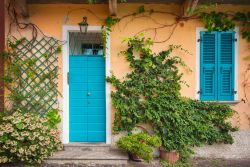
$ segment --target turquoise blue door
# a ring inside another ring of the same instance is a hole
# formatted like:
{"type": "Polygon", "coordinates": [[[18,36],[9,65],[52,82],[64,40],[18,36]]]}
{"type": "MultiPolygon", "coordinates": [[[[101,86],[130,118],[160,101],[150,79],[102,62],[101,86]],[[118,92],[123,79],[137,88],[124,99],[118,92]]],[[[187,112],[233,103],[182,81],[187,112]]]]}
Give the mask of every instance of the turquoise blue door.
{"type": "Polygon", "coordinates": [[[70,55],[69,60],[69,88],[70,102],[69,127],[70,132],[69,135],[70,142],[105,142],[106,138],[106,119],[105,96],[105,60],[103,56],[91,55],[70,55]]]}

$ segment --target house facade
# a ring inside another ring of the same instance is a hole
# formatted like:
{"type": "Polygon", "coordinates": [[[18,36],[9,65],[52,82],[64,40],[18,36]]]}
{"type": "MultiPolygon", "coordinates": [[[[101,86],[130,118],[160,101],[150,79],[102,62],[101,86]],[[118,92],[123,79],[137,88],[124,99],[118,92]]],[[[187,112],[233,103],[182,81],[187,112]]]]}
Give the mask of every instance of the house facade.
{"type": "MultiPolygon", "coordinates": [[[[124,37],[131,37],[144,30],[145,36],[152,38],[156,41],[164,41],[166,38],[171,37],[165,42],[155,43],[153,50],[156,52],[166,49],[169,45],[180,45],[191,54],[187,54],[176,51],[176,52],[193,72],[183,71],[183,79],[189,86],[183,85],[181,92],[183,96],[205,101],[216,101],[222,103],[228,103],[238,113],[230,120],[235,125],[239,127],[239,131],[234,134],[235,138],[235,144],[231,145],[224,145],[208,146],[197,149],[197,156],[211,156],[231,158],[234,157],[247,157],[250,153],[250,104],[246,101],[250,96],[250,89],[244,86],[247,77],[246,71],[249,67],[249,60],[244,59],[249,53],[249,43],[240,35],[241,27],[237,25],[234,31],[222,32],[215,32],[207,33],[203,23],[199,20],[195,19],[191,19],[187,21],[182,21],[175,27],[167,27],[158,29],[156,33],[151,28],[157,27],[162,24],[170,25],[176,21],[172,15],[158,13],[154,13],[148,17],[128,17],[122,20],[112,28],[112,32],[106,37],[106,47],[102,47],[101,33],[103,22],[110,13],[107,3],[88,4],[69,1],[41,1],[27,0],[27,8],[29,15],[28,20],[37,25],[45,34],[67,42],[62,47],[62,52],[59,57],[58,68],[59,66],[59,83],[58,88],[62,95],[59,99],[59,106],[62,111],[62,122],[60,126],[62,133],[62,142],[65,144],[73,142],[100,142],[108,144],[115,144],[115,137],[112,133],[112,123],[114,119],[115,110],[112,106],[111,99],[111,95],[112,87],[105,80],[105,76],[110,76],[111,72],[122,79],[130,69],[125,59],[118,53],[127,47],[122,43],[124,37]],[[81,22],[83,17],[87,17],[88,29],[86,33],[80,33],[80,29],[78,23],[81,22]],[[104,51],[106,54],[103,58],[104,51]]],[[[117,9],[117,16],[120,17],[128,15],[137,11],[140,6],[144,5],[146,10],[165,11],[179,15],[183,9],[182,3],[178,1],[171,1],[167,2],[159,1],[155,2],[151,1],[145,4],[143,0],[138,3],[119,3],[117,9]]],[[[230,11],[250,12],[250,4],[246,1],[236,3],[232,1],[228,4],[218,4],[214,10],[223,12],[230,11]]],[[[7,12],[5,12],[6,16],[5,25],[7,31],[9,27],[9,22],[7,12]]],[[[14,30],[13,35],[20,36],[19,32],[14,30]]],[[[25,35],[29,36],[28,32],[21,32],[25,35]]]]}

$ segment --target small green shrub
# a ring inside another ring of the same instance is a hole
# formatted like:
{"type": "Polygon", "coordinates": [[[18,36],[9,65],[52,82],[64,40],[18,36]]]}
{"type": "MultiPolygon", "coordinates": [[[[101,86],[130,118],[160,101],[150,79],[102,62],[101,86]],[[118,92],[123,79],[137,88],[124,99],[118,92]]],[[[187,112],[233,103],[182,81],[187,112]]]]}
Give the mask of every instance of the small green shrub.
{"type": "Polygon", "coordinates": [[[24,113],[18,110],[9,115],[2,116],[0,119],[0,163],[17,162],[23,162],[29,164],[41,163],[45,159],[52,155],[56,151],[62,149],[62,145],[60,141],[59,132],[57,129],[51,128],[47,118],[42,118],[39,114],[35,113],[24,113]]]}
{"type": "Polygon", "coordinates": [[[155,147],[160,147],[161,143],[161,139],[156,136],[151,136],[146,133],[142,132],[141,133],[131,134],[132,135],[122,137],[118,140],[117,145],[121,149],[126,151],[141,158],[148,162],[152,160],[152,155],[154,146],[155,147]]]}

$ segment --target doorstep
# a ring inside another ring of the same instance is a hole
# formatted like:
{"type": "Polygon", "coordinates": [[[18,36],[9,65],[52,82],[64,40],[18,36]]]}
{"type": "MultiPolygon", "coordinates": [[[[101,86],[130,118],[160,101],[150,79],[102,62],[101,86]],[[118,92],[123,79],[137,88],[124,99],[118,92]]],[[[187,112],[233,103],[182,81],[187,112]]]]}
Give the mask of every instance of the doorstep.
{"type": "Polygon", "coordinates": [[[75,164],[96,165],[112,165],[123,166],[127,165],[128,157],[127,153],[120,151],[119,149],[113,148],[111,146],[104,143],[71,143],[65,145],[63,150],[56,153],[55,153],[52,157],[45,161],[45,164],[75,164]]]}

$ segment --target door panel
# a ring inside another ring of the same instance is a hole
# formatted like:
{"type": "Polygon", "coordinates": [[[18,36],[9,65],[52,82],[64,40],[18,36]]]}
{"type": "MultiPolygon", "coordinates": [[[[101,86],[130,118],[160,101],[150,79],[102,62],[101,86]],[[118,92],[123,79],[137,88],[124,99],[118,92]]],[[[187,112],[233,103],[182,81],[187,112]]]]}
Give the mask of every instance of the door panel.
{"type": "Polygon", "coordinates": [[[88,99],[88,106],[91,107],[103,107],[104,109],[105,105],[104,99],[88,99]]]}
{"type": "Polygon", "coordinates": [[[79,91],[88,90],[87,83],[76,83],[72,82],[72,79],[70,79],[70,85],[71,83],[70,87],[70,91],[79,91]]]}
{"type": "Polygon", "coordinates": [[[99,130],[105,131],[105,124],[103,123],[88,123],[88,127],[87,127],[89,131],[101,131],[99,130]]]}
{"type": "Polygon", "coordinates": [[[73,55],[70,56],[69,75],[70,99],[70,142],[105,142],[106,138],[106,113],[105,104],[106,106],[105,97],[105,61],[103,56],[97,56],[73,55]]]}
{"type": "Polygon", "coordinates": [[[88,123],[103,123],[105,120],[105,115],[88,115],[88,119],[87,117],[88,121],[88,123]]]}
{"type": "Polygon", "coordinates": [[[71,114],[74,115],[72,114],[79,115],[87,115],[88,114],[88,110],[83,110],[82,107],[75,107],[71,106],[71,114]]]}
{"type": "Polygon", "coordinates": [[[71,66],[71,68],[87,68],[87,61],[79,61],[81,60],[78,61],[74,60],[76,61],[72,61],[71,66]]]}
{"type": "Polygon", "coordinates": [[[88,85],[88,89],[91,90],[99,91],[103,91],[103,87],[105,87],[105,82],[101,82],[97,83],[89,83],[88,85]]]}
{"type": "Polygon", "coordinates": [[[88,103],[87,105],[88,101],[87,99],[78,99],[72,98],[71,101],[71,107],[87,107],[88,103]]]}
{"type": "Polygon", "coordinates": [[[88,71],[88,76],[103,76],[105,72],[104,70],[106,69],[102,68],[89,68],[88,71]]]}
{"type": "Polygon", "coordinates": [[[71,126],[72,131],[87,131],[88,127],[88,124],[86,123],[72,123],[71,126]]]}
{"type": "Polygon", "coordinates": [[[95,142],[102,142],[106,140],[106,138],[105,131],[89,131],[87,135],[88,135],[88,141],[95,142]]]}
{"type": "Polygon", "coordinates": [[[70,134],[70,142],[78,142],[87,141],[87,133],[88,135],[87,131],[72,131],[71,129],[70,134]]]}
{"type": "Polygon", "coordinates": [[[103,110],[105,110],[105,107],[88,107],[88,114],[91,115],[99,115],[103,114],[103,110]]]}
{"type": "Polygon", "coordinates": [[[81,115],[79,115],[71,114],[71,124],[79,123],[76,125],[80,125],[80,123],[87,123],[88,121],[88,115],[79,114],[81,115]]]}
{"type": "Polygon", "coordinates": [[[93,83],[105,83],[105,76],[88,76],[88,83],[89,85],[93,83]]]}

